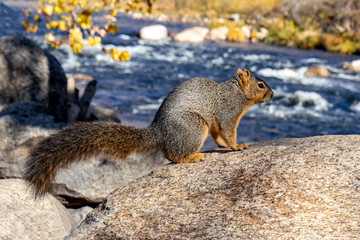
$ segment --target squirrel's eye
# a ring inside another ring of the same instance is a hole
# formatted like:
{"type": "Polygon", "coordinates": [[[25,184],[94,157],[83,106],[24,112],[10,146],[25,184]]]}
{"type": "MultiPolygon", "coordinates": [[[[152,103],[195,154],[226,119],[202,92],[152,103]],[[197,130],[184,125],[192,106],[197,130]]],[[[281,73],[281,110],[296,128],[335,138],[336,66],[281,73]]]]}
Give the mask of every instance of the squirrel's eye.
{"type": "Polygon", "coordinates": [[[264,88],[264,84],[262,83],[260,83],[258,84],[259,88],[263,89],[264,88]]]}

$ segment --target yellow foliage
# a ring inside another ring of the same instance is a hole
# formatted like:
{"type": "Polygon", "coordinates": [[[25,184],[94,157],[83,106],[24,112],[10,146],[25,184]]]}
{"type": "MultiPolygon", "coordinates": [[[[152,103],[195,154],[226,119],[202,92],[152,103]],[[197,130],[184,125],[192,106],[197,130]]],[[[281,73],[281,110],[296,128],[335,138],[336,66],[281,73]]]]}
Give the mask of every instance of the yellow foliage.
{"type": "Polygon", "coordinates": [[[91,15],[85,14],[80,14],[78,17],[78,24],[82,27],[80,28],[86,29],[90,29],[92,25],[92,20],[91,22],[92,18],[91,15]]]}
{"type": "Polygon", "coordinates": [[[110,16],[112,17],[116,16],[117,12],[116,8],[115,10],[114,8],[111,12],[110,16]]]}
{"type": "Polygon", "coordinates": [[[39,0],[38,5],[38,6],[42,8],[44,5],[44,0],[39,0]]]}
{"type": "Polygon", "coordinates": [[[73,52],[76,53],[81,53],[82,51],[82,49],[83,45],[79,43],[74,43],[70,45],[73,52]]]}
{"type": "Polygon", "coordinates": [[[110,24],[106,26],[105,29],[107,33],[116,34],[116,32],[117,32],[119,28],[118,26],[113,24],[110,24]]]}
{"type": "Polygon", "coordinates": [[[54,32],[50,32],[50,33],[45,35],[44,37],[47,41],[49,43],[54,42],[56,39],[53,33],[54,32]]]}
{"type": "Polygon", "coordinates": [[[67,27],[66,22],[62,20],[63,21],[59,21],[59,25],[58,28],[63,31],[67,31],[67,27]]]}
{"type": "Polygon", "coordinates": [[[243,42],[247,42],[248,40],[245,35],[241,28],[235,28],[233,29],[229,29],[229,31],[227,35],[227,39],[228,41],[243,42]]]}
{"type": "Polygon", "coordinates": [[[280,4],[283,0],[228,0],[157,0],[157,5],[169,8],[174,11],[191,11],[199,13],[205,13],[209,11],[214,11],[218,14],[240,13],[254,16],[255,15],[263,15],[272,11],[276,8],[280,6],[280,4]]]}
{"type": "Polygon", "coordinates": [[[83,41],[83,36],[81,31],[80,28],[74,28],[70,30],[69,38],[70,44],[73,43],[82,43],[83,41]]]}
{"type": "Polygon", "coordinates": [[[120,58],[122,62],[129,61],[131,58],[130,54],[126,51],[123,51],[120,58]]]}
{"type": "Polygon", "coordinates": [[[45,5],[44,10],[43,10],[45,14],[49,15],[50,17],[52,15],[53,11],[53,6],[51,5],[45,5]]]}
{"type": "Polygon", "coordinates": [[[40,22],[41,20],[40,16],[39,15],[35,15],[33,18],[36,22],[40,22]]]}
{"type": "MultiPolygon", "coordinates": [[[[118,27],[113,22],[117,13],[117,7],[120,1],[118,0],[38,0],[38,4],[37,15],[31,16],[31,11],[23,11],[26,19],[21,23],[28,33],[37,31],[38,26],[36,24],[32,24],[31,21],[39,22],[43,19],[45,19],[47,30],[56,29],[69,33],[68,34],[67,38],[57,39],[52,31],[44,36],[49,44],[56,48],[67,41],[70,44],[71,48],[74,53],[80,53],[84,44],[97,45],[101,43],[101,37],[105,37],[109,33],[114,34],[118,31],[118,27]],[[98,11],[104,9],[109,10],[111,18],[108,21],[105,26],[101,27],[93,25],[92,18],[93,11],[98,11]],[[89,36],[86,42],[83,40],[83,34],[89,36]]],[[[113,50],[111,54],[113,58],[118,61],[127,61],[131,58],[128,52],[122,52],[119,50],[113,50]]],[[[129,0],[130,5],[135,8],[137,3],[144,0],[129,0]]]]}
{"type": "Polygon", "coordinates": [[[31,13],[31,11],[25,10],[23,10],[23,15],[24,13],[25,17],[28,17],[31,13]]]}
{"type": "Polygon", "coordinates": [[[94,37],[96,38],[90,37],[88,39],[88,44],[91,45],[96,46],[101,43],[101,38],[99,37],[94,37]]]}
{"type": "Polygon", "coordinates": [[[334,46],[329,50],[336,52],[338,52],[342,54],[352,54],[360,50],[360,43],[358,42],[347,39],[346,41],[340,44],[334,46]]]}
{"type": "Polygon", "coordinates": [[[64,12],[64,9],[61,7],[57,5],[54,7],[54,11],[56,15],[59,15],[64,12]]]}
{"type": "Polygon", "coordinates": [[[119,61],[125,62],[126,61],[130,60],[131,56],[130,55],[127,51],[123,51],[119,50],[110,49],[109,54],[114,60],[119,61]]]}
{"type": "Polygon", "coordinates": [[[25,29],[27,33],[34,32],[34,33],[38,30],[38,26],[36,24],[32,24],[27,20],[23,20],[22,23],[23,28],[25,29]]]}
{"type": "Polygon", "coordinates": [[[331,51],[334,46],[342,44],[345,42],[345,39],[339,36],[337,36],[332,34],[324,33],[323,35],[322,33],[321,40],[322,44],[326,50],[331,51]]]}
{"type": "Polygon", "coordinates": [[[62,15],[61,18],[62,20],[66,21],[66,22],[68,26],[72,26],[73,25],[73,21],[72,17],[64,15],[62,15]]]}
{"type": "Polygon", "coordinates": [[[59,26],[59,22],[57,21],[51,21],[49,24],[51,28],[57,28],[59,26]]]}
{"type": "Polygon", "coordinates": [[[109,54],[113,59],[119,61],[120,59],[121,54],[121,50],[118,50],[110,49],[109,54]]]}

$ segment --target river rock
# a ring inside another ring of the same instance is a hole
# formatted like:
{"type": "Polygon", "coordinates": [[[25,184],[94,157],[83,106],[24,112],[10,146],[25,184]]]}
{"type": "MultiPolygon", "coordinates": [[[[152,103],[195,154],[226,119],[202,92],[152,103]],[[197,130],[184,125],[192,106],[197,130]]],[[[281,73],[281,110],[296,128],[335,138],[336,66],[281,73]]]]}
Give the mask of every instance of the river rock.
{"type": "Polygon", "coordinates": [[[29,39],[22,36],[6,36],[0,38],[0,104],[5,106],[13,102],[28,101],[35,101],[40,102],[46,106],[49,112],[55,116],[55,121],[67,122],[67,80],[64,72],[60,64],[55,57],[48,52],[40,48],[36,43],[29,39]]]}
{"type": "Polygon", "coordinates": [[[260,40],[260,41],[264,40],[267,36],[269,32],[268,29],[267,29],[263,27],[261,27],[260,30],[255,32],[256,34],[255,33],[256,37],[256,40],[260,40]]]}
{"type": "Polygon", "coordinates": [[[331,74],[327,68],[324,66],[321,65],[317,66],[309,67],[307,71],[306,71],[304,75],[307,77],[329,77],[331,74]]]}
{"type": "Polygon", "coordinates": [[[236,22],[239,22],[240,20],[240,14],[238,13],[234,13],[230,15],[229,20],[236,22]]]}
{"type": "Polygon", "coordinates": [[[180,42],[195,43],[200,43],[204,41],[205,39],[205,38],[209,32],[209,29],[204,27],[193,27],[184,30],[178,33],[173,35],[173,39],[176,41],[180,42]]]}
{"type": "Polygon", "coordinates": [[[93,76],[87,74],[77,73],[76,74],[66,73],[66,76],[69,82],[69,79],[72,79],[72,81],[81,81],[90,82],[94,80],[93,76]]]}
{"type": "Polygon", "coordinates": [[[227,40],[226,39],[227,35],[229,31],[229,29],[227,27],[223,26],[221,27],[220,27],[212,29],[211,30],[209,34],[209,39],[215,41],[227,40]]]}
{"type": "Polygon", "coordinates": [[[352,71],[360,72],[360,59],[357,60],[356,60],[349,62],[345,62],[343,65],[343,69],[347,70],[352,71]]]}
{"type": "Polygon", "coordinates": [[[145,40],[162,40],[167,38],[168,37],[168,33],[167,29],[164,25],[156,24],[157,25],[153,25],[142,27],[140,30],[140,38],[144,39],[145,40]]]}
{"type": "Polygon", "coordinates": [[[64,239],[76,225],[72,217],[65,207],[51,195],[47,194],[44,198],[35,200],[33,197],[33,193],[29,190],[27,182],[19,179],[1,179],[0,184],[0,239],[6,240],[19,239],[37,239],[41,240],[56,239],[64,239]]]}
{"type": "Polygon", "coordinates": [[[179,164],[168,165],[113,192],[97,207],[67,239],[234,239],[358,239],[360,230],[359,220],[360,212],[360,157],[360,135],[327,136],[298,139],[283,139],[252,144],[248,150],[240,151],[219,150],[206,154],[205,160],[199,163],[179,164]]]}
{"type": "Polygon", "coordinates": [[[247,39],[250,39],[251,35],[252,28],[249,26],[242,26],[241,29],[242,30],[244,34],[247,39]]]}

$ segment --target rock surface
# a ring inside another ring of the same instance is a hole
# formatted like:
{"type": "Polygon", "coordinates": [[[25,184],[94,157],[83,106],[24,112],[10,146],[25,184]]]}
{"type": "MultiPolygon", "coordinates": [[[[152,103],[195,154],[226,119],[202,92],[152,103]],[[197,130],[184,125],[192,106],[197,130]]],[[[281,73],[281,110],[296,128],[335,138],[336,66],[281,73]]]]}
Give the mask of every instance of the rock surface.
{"type": "Polygon", "coordinates": [[[359,239],[360,235],[360,143],[360,135],[328,136],[299,139],[286,139],[255,143],[247,150],[240,152],[222,150],[208,154],[203,162],[196,164],[186,164],[168,165],[111,193],[106,200],[87,216],[78,229],[73,232],[68,239],[211,239],[359,239]]]}
{"type": "Polygon", "coordinates": [[[210,40],[218,41],[221,40],[226,40],[227,35],[229,31],[229,29],[227,27],[223,26],[221,27],[215,28],[210,30],[209,37],[210,40]]]}
{"type": "Polygon", "coordinates": [[[7,105],[14,102],[27,101],[35,101],[43,103],[51,114],[55,116],[56,121],[67,122],[67,80],[64,72],[60,64],[55,57],[45,50],[44,50],[33,41],[22,36],[6,36],[0,38],[0,105],[7,105]]]}
{"type": "Polygon", "coordinates": [[[144,39],[145,40],[162,40],[167,38],[168,37],[168,33],[167,29],[164,25],[156,24],[158,25],[153,25],[142,27],[140,30],[140,38],[144,39]]]}
{"type": "Polygon", "coordinates": [[[315,66],[311,67],[306,71],[304,75],[307,77],[329,77],[331,74],[327,68],[325,66],[319,65],[320,66],[315,66]]]}
{"type": "Polygon", "coordinates": [[[79,224],[86,218],[87,214],[93,210],[93,208],[88,206],[85,206],[80,208],[76,209],[67,208],[69,209],[67,209],[72,216],[75,222],[75,226],[81,225],[79,224]]]}
{"type": "Polygon", "coordinates": [[[204,41],[209,31],[209,29],[204,27],[193,27],[184,30],[172,36],[175,41],[181,42],[194,43],[200,43],[204,41]]]}
{"type": "Polygon", "coordinates": [[[0,113],[0,156],[4,154],[7,155],[8,153],[32,138],[40,136],[46,136],[65,125],[65,123],[54,123],[54,116],[48,114],[43,104],[36,102],[18,102],[9,105],[3,109],[0,113]]]}
{"type": "Polygon", "coordinates": [[[360,59],[356,60],[355,60],[351,62],[345,62],[343,66],[343,69],[351,71],[360,72],[360,59]]]}
{"type": "Polygon", "coordinates": [[[34,200],[26,182],[19,179],[2,179],[0,182],[0,239],[4,240],[21,239],[27,240],[34,239],[44,240],[53,239],[64,239],[76,225],[72,217],[65,207],[52,196],[49,194],[40,200],[34,200]]]}
{"type": "Polygon", "coordinates": [[[61,202],[67,206],[80,206],[88,204],[101,203],[106,196],[119,187],[127,184],[132,181],[149,173],[154,170],[159,168],[169,162],[168,160],[158,155],[150,155],[146,156],[133,154],[125,160],[121,160],[113,159],[111,160],[100,157],[96,157],[92,158],[87,161],[82,161],[73,165],[67,169],[60,169],[55,178],[52,191],[51,193],[58,198],[61,202]]]}

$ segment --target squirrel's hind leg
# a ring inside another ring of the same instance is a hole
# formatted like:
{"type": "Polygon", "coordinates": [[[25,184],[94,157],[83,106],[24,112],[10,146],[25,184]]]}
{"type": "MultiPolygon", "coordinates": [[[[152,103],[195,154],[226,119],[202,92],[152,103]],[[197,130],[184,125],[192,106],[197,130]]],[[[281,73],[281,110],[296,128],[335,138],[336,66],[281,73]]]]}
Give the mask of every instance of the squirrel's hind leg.
{"type": "Polygon", "coordinates": [[[163,138],[169,140],[164,144],[163,149],[164,156],[171,161],[177,163],[187,163],[198,162],[204,159],[205,155],[199,152],[204,143],[207,137],[209,129],[204,119],[199,115],[195,113],[186,112],[182,116],[177,118],[173,118],[171,124],[168,124],[165,132],[171,133],[170,136],[166,136],[163,138]]]}

